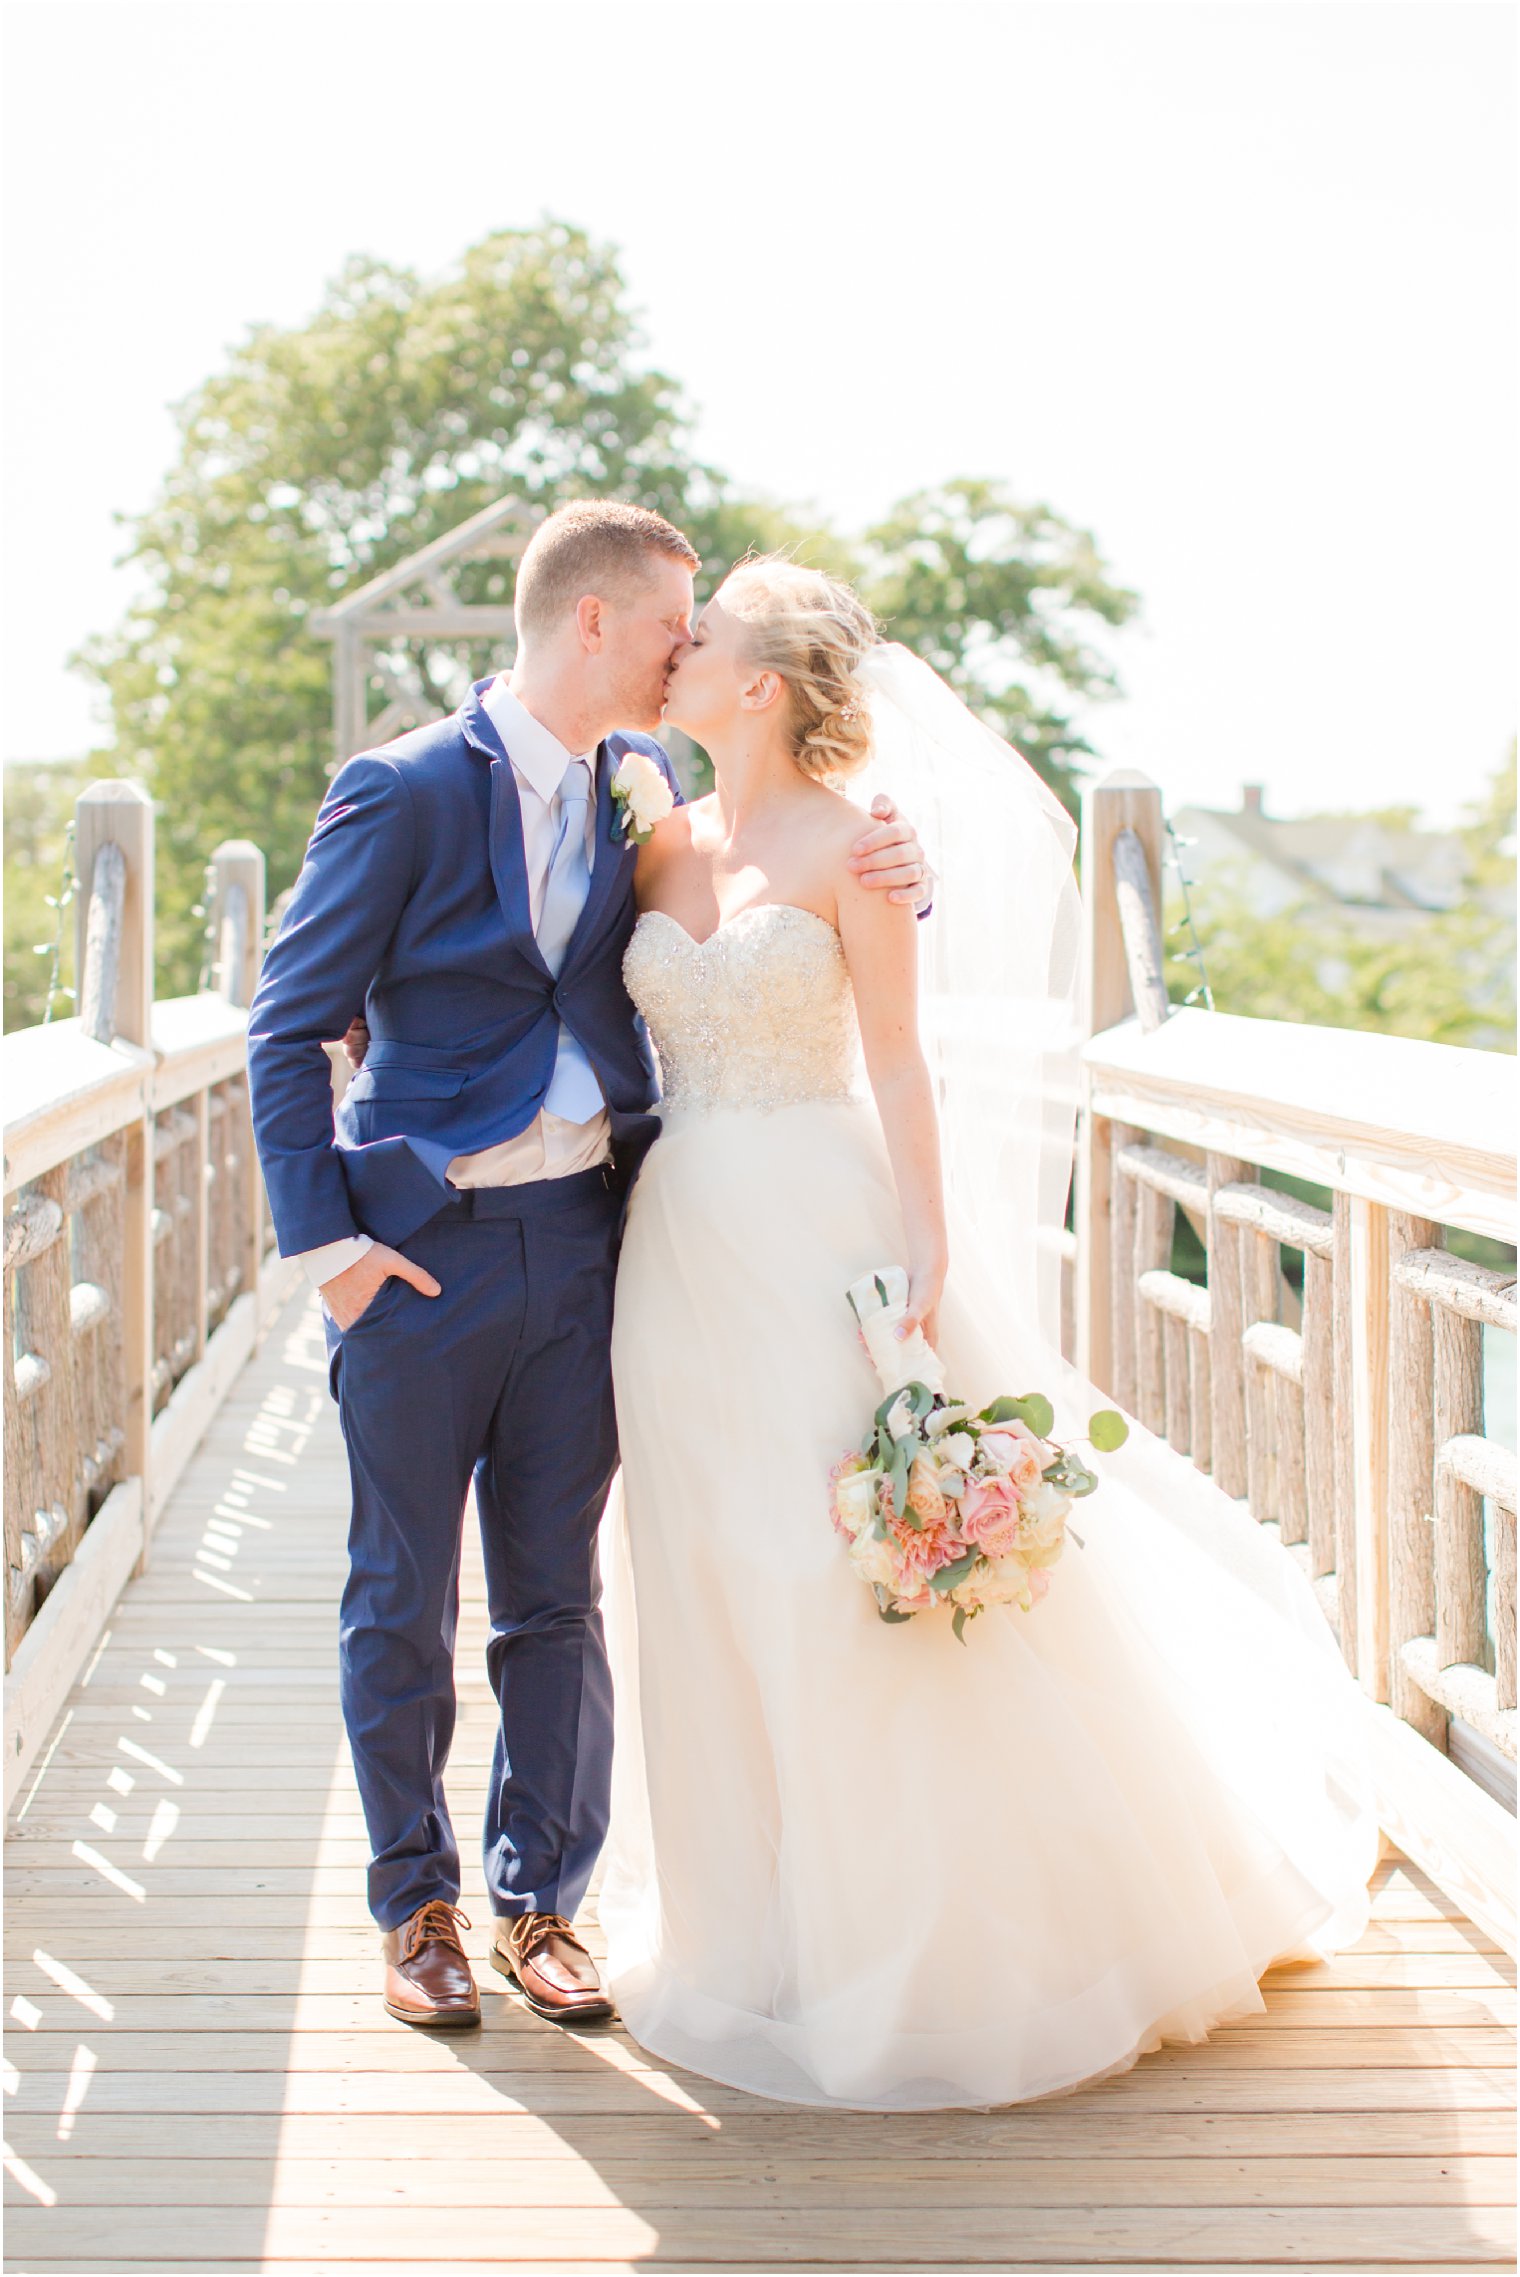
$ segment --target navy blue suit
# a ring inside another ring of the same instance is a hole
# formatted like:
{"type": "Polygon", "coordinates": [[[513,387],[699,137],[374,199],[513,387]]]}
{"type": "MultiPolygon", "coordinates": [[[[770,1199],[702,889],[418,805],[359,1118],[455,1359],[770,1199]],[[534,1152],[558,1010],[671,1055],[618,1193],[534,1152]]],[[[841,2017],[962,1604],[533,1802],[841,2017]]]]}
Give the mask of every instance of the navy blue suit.
{"type": "Polygon", "coordinates": [[[657,1130],[653,1055],[621,981],[622,956],[634,923],[633,858],[609,787],[626,749],[650,752],[679,793],[660,745],[639,735],[611,736],[597,752],[595,854],[587,900],[556,978],[533,941],[516,781],[479,684],[456,715],[347,762],[334,779],[249,1014],[249,1077],[256,1137],[281,1253],[293,1255],[361,1231],[404,1250],[443,1284],[437,1300],[392,1277],[347,1334],[328,1329],[353,1491],[349,1571],[340,1617],[342,1702],[371,1843],[370,1904],[382,1927],[395,1927],[431,1898],[457,1899],[460,1865],[441,1784],[454,1724],[453,1655],[462,1510],[473,1475],[481,1521],[491,1630],[487,1661],[500,1712],[484,1834],[486,1880],[497,1913],[576,1910],[605,1835],[610,1781],[611,1697],[598,1606],[595,1535],[617,1456],[608,1346],[622,1191],[657,1130]],[[525,1130],[545,1101],[562,1020],[585,1050],[610,1108],[617,1170],[462,1193],[447,1184],[447,1163],[525,1130]],[[334,1119],[325,1045],[363,1012],[372,1044],[334,1119]]]}

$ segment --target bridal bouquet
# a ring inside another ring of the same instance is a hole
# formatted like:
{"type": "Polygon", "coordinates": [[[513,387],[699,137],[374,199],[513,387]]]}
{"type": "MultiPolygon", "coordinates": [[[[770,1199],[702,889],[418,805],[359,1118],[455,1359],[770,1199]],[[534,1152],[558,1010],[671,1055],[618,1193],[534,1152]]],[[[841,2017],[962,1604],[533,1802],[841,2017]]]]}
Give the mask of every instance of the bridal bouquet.
{"type": "MultiPolygon", "coordinates": [[[[941,1363],[918,1329],[901,1342],[894,1332],[906,1309],[907,1277],[899,1267],[863,1277],[847,1294],[886,1394],[858,1451],[843,1456],[831,1469],[833,1519],[858,1574],[873,1590],[881,1619],[894,1623],[948,1604],[956,1637],[963,1642],[966,1623],[989,1604],[1015,1604],[1028,1612],[1049,1590],[1049,1570],[1062,1554],[1071,1502],[1094,1492],[1099,1480],[1070,1450],[1049,1438],[1055,1417],[1050,1401],[1039,1392],[999,1397],[977,1411],[944,1393],[941,1363]]],[[[1090,1443],[1102,1452],[1122,1445],[1129,1428],[1117,1410],[1101,1410],[1090,1419],[1090,1443]]]]}

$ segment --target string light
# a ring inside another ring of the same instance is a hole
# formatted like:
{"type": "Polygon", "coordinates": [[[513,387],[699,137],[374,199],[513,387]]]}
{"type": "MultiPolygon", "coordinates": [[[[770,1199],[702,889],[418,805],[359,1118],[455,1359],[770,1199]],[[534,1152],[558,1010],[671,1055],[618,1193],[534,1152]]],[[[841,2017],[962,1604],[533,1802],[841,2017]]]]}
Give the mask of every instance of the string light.
{"type": "Polygon", "coordinates": [[[1183,917],[1167,931],[1169,939],[1179,934],[1187,934],[1189,944],[1174,953],[1196,966],[1197,982],[1184,999],[1184,1005],[1193,1005],[1201,998],[1205,1008],[1211,1012],[1216,1008],[1206,970],[1202,945],[1197,932],[1189,891],[1190,883],[1182,864],[1182,850],[1197,844],[1197,839],[1179,837],[1169,818],[1162,817],[1168,845],[1167,857],[1177,877],[1182,897],[1183,917]]]}

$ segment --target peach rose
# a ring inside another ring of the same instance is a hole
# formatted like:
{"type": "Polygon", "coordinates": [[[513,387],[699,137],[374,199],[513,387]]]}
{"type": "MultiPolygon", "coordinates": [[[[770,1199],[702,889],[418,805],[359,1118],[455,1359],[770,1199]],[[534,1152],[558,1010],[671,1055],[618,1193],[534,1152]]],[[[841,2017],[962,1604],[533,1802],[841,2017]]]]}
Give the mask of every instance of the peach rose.
{"type": "Polygon", "coordinates": [[[1026,1432],[984,1434],[981,1441],[982,1450],[1000,1472],[1007,1476],[1022,1495],[1030,1494],[1039,1486],[1048,1454],[1043,1443],[1026,1432]]]}

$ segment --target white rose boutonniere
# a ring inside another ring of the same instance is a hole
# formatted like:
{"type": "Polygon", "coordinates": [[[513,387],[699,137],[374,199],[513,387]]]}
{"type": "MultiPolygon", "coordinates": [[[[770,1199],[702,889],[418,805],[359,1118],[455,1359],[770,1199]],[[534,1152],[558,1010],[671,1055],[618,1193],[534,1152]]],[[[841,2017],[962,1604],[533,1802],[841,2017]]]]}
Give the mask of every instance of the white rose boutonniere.
{"type": "Polygon", "coordinates": [[[632,750],[623,758],[612,779],[611,794],[621,811],[623,835],[628,844],[640,845],[646,841],[656,826],[673,808],[675,801],[670,785],[655,759],[647,753],[632,750]]]}

